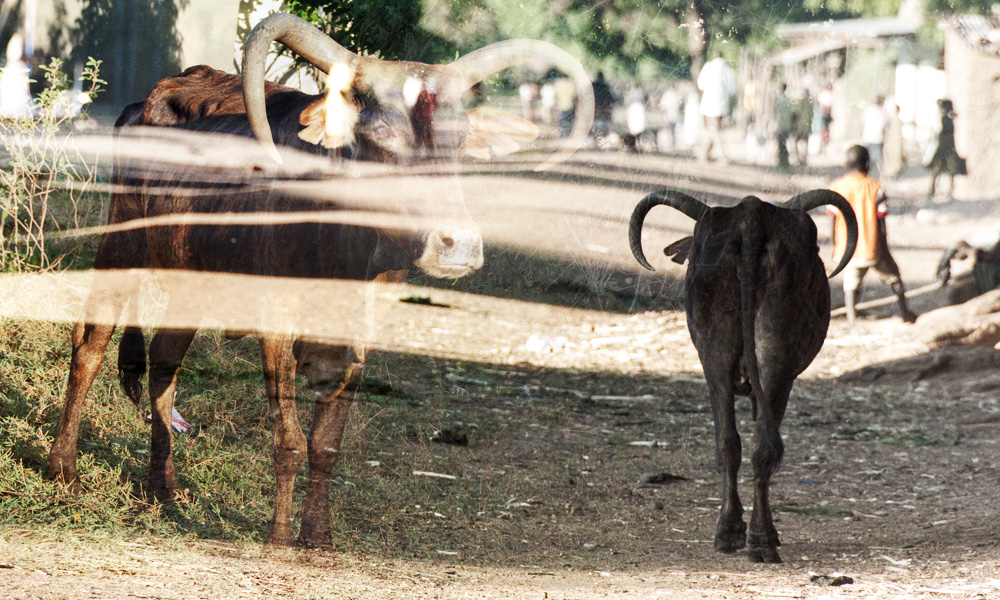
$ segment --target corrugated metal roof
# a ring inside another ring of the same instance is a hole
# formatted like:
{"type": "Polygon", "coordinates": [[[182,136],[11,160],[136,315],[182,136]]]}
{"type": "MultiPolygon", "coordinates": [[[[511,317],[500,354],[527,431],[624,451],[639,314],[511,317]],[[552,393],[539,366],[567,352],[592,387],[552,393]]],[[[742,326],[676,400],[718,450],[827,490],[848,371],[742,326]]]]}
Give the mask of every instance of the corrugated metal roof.
{"type": "Polygon", "coordinates": [[[803,62],[825,53],[841,49],[848,45],[842,40],[834,39],[812,43],[806,43],[794,45],[788,48],[779,51],[769,56],[767,62],[773,65],[788,65],[803,62]]]}
{"type": "Polygon", "coordinates": [[[779,37],[791,41],[796,41],[808,39],[829,39],[834,38],[852,42],[863,39],[871,39],[914,35],[919,29],[923,23],[923,19],[906,17],[885,17],[874,18],[787,24],[780,26],[777,31],[779,37]]]}

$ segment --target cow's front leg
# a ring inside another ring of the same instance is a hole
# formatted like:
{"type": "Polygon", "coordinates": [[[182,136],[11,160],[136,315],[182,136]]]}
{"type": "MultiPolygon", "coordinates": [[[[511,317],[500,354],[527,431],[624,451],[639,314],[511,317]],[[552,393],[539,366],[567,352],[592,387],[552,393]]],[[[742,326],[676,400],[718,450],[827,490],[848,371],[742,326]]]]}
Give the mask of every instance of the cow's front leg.
{"type": "Polygon", "coordinates": [[[720,552],[731,553],[743,548],[746,542],[746,525],[743,519],[743,508],[738,492],[738,472],[741,463],[742,449],[741,440],[737,429],[731,371],[716,374],[706,365],[705,370],[710,392],[715,426],[717,460],[722,479],[722,503],[714,543],[715,549],[720,552]]]}
{"type": "Polygon", "coordinates": [[[155,334],[150,344],[149,355],[149,387],[151,403],[151,449],[148,482],[154,497],[159,502],[168,504],[174,501],[179,490],[172,454],[172,411],[181,363],[194,337],[194,330],[161,330],[155,334]]]}
{"type": "Polygon", "coordinates": [[[752,562],[778,563],[782,562],[777,550],[780,540],[772,519],[772,514],[769,498],[769,486],[772,475],[777,471],[783,457],[784,449],[779,428],[784,415],[792,384],[791,380],[777,384],[776,389],[765,385],[766,398],[758,403],[759,413],[755,428],[751,461],[754,469],[754,500],[748,540],[749,556],[752,562]]]}
{"type": "Polygon", "coordinates": [[[77,445],[80,421],[88,392],[102,364],[105,351],[116,326],[78,322],[72,332],[73,349],[64,408],[61,414],[56,435],[46,463],[46,477],[51,480],[69,484],[72,492],[77,493],[81,491],[77,469],[77,445]]]}
{"type": "MultiPolygon", "coordinates": [[[[140,280],[132,275],[116,276],[117,270],[137,265],[132,261],[141,260],[142,252],[134,249],[143,247],[136,243],[136,237],[141,236],[140,229],[127,234],[108,234],[102,237],[95,258],[95,270],[93,282],[85,304],[82,319],[72,329],[72,355],[66,393],[66,401],[46,464],[46,478],[69,484],[72,492],[81,491],[77,468],[77,446],[80,422],[87,395],[101,367],[107,347],[124,308],[128,302],[136,303],[140,280]]],[[[112,201],[109,224],[124,220],[117,210],[125,205],[112,201]]]]}
{"type": "Polygon", "coordinates": [[[313,547],[324,547],[332,545],[330,514],[330,481],[333,469],[340,455],[343,434],[348,417],[354,390],[360,382],[363,368],[361,362],[353,362],[346,367],[339,386],[330,394],[319,386],[313,385],[317,395],[315,413],[308,447],[309,467],[309,485],[305,502],[299,541],[301,545],[313,547]]]}
{"type": "Polygon", "coordinates": [[[267,544],[290,546],[295,542],[292,527],[294,479],[306,455],[306,439],[298,422],[295,398],[295,380],[296,364],[294,356],[292,338],[277,335],[260,338],[265,385],[273,427],[273,462],[275,477],[275,500],[274,511],[267,537],[267,544]]]}

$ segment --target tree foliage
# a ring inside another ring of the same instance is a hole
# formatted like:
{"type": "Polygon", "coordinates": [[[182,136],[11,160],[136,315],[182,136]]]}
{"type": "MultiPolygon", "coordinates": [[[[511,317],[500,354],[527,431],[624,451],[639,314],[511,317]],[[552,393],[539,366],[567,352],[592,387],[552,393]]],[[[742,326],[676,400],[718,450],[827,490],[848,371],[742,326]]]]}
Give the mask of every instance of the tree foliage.
{"type": "Polygon", "coordinates": [[[421,26],[422,5],[420,0],[381,0],[374,2],[363,0],[286,0],[286,11],[297,15],[319,27],[346,48],[358,53],[376,55],[393,60],[405,59],[416,60],[424,59],[427,55],[442,54],[455,51],[452,47],[425,31],[421,26]]]}
{"type": "Polygon", "coordinates": [[[930,13],[986,12],[991,4],[980,0],[749,0],[543,0],[384,0],[378,3],[364,0],[287,0],[286,8],[321,26],[349,49],[391,57],[442,62],[497,40],[523,37],[548,40],[579,56],[589,70],[601,69],[612,77],[640,79],[687,76],[698,69],[707,53],[717,49],[733,61],[741,45],[776,46],[775,29],[783,23],[866,17],[882,17],[898,14],[903,3],[921,5],[930,13]]]}

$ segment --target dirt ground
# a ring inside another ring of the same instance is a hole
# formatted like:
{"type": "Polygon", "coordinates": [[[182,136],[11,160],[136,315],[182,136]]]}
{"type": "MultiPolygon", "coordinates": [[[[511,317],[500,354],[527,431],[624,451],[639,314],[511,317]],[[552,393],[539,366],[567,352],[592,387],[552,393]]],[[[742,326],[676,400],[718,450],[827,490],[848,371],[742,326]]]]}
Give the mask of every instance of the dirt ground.
{"type": "MultiPolygon", "coordinates": [[[[854,329],[834,318],[824,349],[797,384],[783,428],[787,456],[771,487],[784,564],[752,565],[744,553],[720,556],[711,549],[720,487],[713,463],[711,417],[696,355],[688,337],[677,281],[684,269],[669,264],[657,251],[688,226],[676,215],[651,213],[644,246],[658,273],[642,274],[628,253],[625,224],[634,204],[645,192],[670,184],[716,201],[731,201],[751,192],[777,201],[828,181],[838,170],[821,165],[789,173],[739,163],[723,168],[676,156],[588,152],[559,168],[559,179],[481,175],[468,178],[470,208],[483,224],[488,244],[502,246],[516,257],[555,257],[564,273],[551,286],[507,294],[501,288],[466,294],[460,286],[417,290],[432,300],[430,304],[396,303],[383,316],[381,351],[371,358],[373,372],[389,371],[406,386],[425,386],[430,377],[398,361],[398,352],[434,357],[456,392],[473,398],[463,404],[466,421],[489,411],[561,411],[559,421],[497,436],[504,448],[482,456],[484,470],[494,461],[519,463],[526,474],[542,463],[562,462],[570,483],[539,483],[538,497],[524,506],[537,513],[537,530],[525,536],[523,558],[503,567],[464,558],[461,551],[431,553],[431,558],[406,560],[302,550],[273,551],[206,541],[176,542],[53,536],[37,530],[0,530],[0,596],[8,598],[582,598],[731,598],[1000,598],[1000,469],[997,465],[1000,424],[1000,357],[993,348],[926,348],[920,324],[904,325],[888,307],[868,310],[854,329]],[[552,300],[565,289],[594,296],[586,303],[552,300]],[[603,295],[615,308],[629,295],[635,310],[595,310],[603,295]],[[482,390],[498,382],[522,394],[492,395],[482,390]]],[[[928,285],[942,249],[963,238],[978,239],[1000,230],[994,199],[969,198],[925,208],[926,176],[917,171],[887,185],[896,211],[890,219],[890,241],[908,289],[928,285]]],[[[926,313],[942,303],[940,291],[913,298],[915,311],[926,313]]],[[[750,409],[740,401],[741,431],[750,431],[750,409]]],[[[887,291],[869,276],[866,300],[887,291]]],[[[749,464],[744,464],[744,501],[749,501],[749,464]]],[[[835,306],[840,302],[837,277],[832,283],[835,306]]]]}

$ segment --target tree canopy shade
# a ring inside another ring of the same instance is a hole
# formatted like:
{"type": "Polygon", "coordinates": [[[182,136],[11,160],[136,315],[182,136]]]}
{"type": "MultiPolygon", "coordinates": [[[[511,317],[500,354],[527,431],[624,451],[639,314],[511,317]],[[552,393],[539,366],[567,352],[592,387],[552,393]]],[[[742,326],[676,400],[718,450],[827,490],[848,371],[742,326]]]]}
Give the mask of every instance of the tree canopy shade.
{"type": "MultiPolygon", "coordinates": [[[[179,72],[181,68],[181,47],[176,25],[180,11],[187,6],[187,0],[88,0],[83,2],[80,14],[68,30],[68,42],[72,49],[69,58],[72,63],[85,64],[89,56],[104,61],[102,72],[109,81],[109,97],[117,106],[140,100],[159,79],[179,72]]],[[[60,8],[64,17],[66,8],[60,8]]]]}
{"type": "Polygon", "coordinates": [[[642,79],[686,76],[699,69],[709,51],[718,50],[733,60],[741,45],[776,47],[775,29],[782,23],[896,15],[904,3],[923,4],[927,11],[944,13],[988,11],[992,3],[981,0],[650,0],[296,0],[287,0],[286,9],[316,24],[348,48],[393,59],[409,59],[442,62],[486,44],[503,39],[526,37],[550,41],[580,57],[589,70],[601,69],[612,77],[642,79]]]}
{"type": "Polygon", "coordinates": [[[423,8],[420,0],[287,0],[284,9],[312,23],[327,33],[346,48],[358,53],[376,55],[392,60],[429,60],[455,54],[456,48],[421,27],[423,8]]]}
{"type": "Polygon", "coordinates": [[[776,44],[772,33],[780,23],[830,18],[833,14],[827,10],[806,7],[801,0],[744,0],[737,2],[717,0],[520,0],[425,0],[424,26],[465,49],[504,37],[534,37],[555,43],[580,56],[589,69],[602,69],[611,76],[643,79],[686,76],[697,69],[710,49],[717,49],[734,59],[739,46],[746,44],[776,44]]]}

